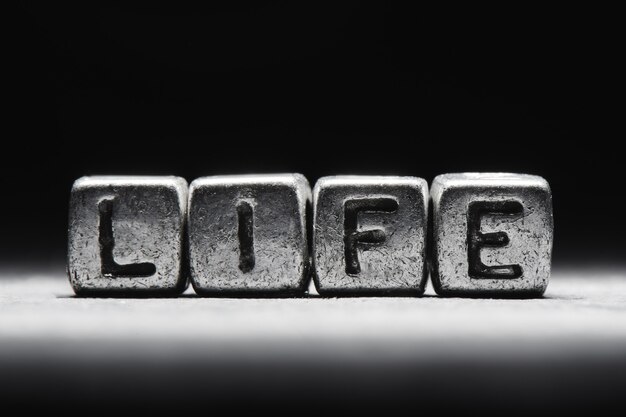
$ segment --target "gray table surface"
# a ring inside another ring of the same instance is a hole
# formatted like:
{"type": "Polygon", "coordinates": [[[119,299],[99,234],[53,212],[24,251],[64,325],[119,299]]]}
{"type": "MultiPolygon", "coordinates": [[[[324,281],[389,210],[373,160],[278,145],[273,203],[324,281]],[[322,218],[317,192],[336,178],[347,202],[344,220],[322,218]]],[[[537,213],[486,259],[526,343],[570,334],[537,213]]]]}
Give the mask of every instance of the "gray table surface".
{"type": "MultiPolygon", "coordinates": [[[[328,375],[340,369],[333,382],[349,374],[351,383],[365,379],[385,381],[386,387],[410,383],[401,378],[412,374],[411,385],[454,387],[450,380],[484,384],[494,370],[493,379],[506,377],[523,384],[582,384],[569,388],[585,390],[588,383],[603,386],[602,395],[614,395],[610,388],[624,385],[626,364],[626,269],[556,269],[544,298],[527,300],[439,298],[429,289],[423,298],[389,298],[221,299],[196,297],[190,288],[182,297],[161,299],[103,299],[75,297],[61,270],[54,273],[1,272],[0,284],[0,368],[13,396],[61,381],[87,395],[98,397],[98,384],[125,378],[115,395],[124,396],[136,377],[144,389],[154,393],[166,392],[168,384],[204,383],[201,393],[216,389],[222,397],[229,386],[252,392],[260,384],[285,389],[307,380],[304,389],[323,381],[327,389],[328,375]],[[207,372],[219,379],[219,383],[203,381],[207,372]],[[481,373],[470,381],[468,377],[479,368],[481,373]],[[361,380],[360,370],[370,370],[361,380]],[[91,386],[90,394],[79,390],[91,386]]],[[[496,390],[507,379],[491,382],[496,390]]],[[[370,391],[361,387],[361,396],[370,391]]]]}

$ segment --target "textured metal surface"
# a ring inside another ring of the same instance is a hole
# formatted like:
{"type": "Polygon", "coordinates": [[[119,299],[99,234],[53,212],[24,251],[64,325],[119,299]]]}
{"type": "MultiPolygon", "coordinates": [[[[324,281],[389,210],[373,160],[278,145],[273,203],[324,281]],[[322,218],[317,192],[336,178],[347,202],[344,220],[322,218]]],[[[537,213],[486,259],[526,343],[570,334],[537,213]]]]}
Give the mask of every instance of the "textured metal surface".
{"type": "Polygon", "coordinates": [[[183,257],[184,227],[187,199],[187,184],[184,179],[177,177],[100,176],[79,178],[73,185],[70,203],[68,247],[68,273],[70,282],[76,294],[93,295],[147,295],[170,294],[180,292],[186,288],[187,280],[181,268],[183,257]]]}
{"type": "Polygon", "coordinates": [[[553,234],[552,202],[549,185],[543,178],[530,175],[498,173],[464,173],[441,175],[435,178],[431,187],[433,240],[432,244],[431,273],[435,290],[442,295],[507,296],[540,296],[547,287],[550,275],[553,234]]]}
{"type": "Polygon", "coordinates": [[[396,294],[419,295],[423,293],[427,269],[425,263],[428,195],[428,186],[424,179],[412,177],[375,176],[338,176],[321,178],[316,184],[314,190],[313,258],[315,269],[315,283],[320,295],[392,295],[396,294]]]}
{"type": "Polygon", "coordinates": [[[304,294],[308,284],[309,257],[306,216],[307,207],[311,201],[311,191],[307,180],[300,174],[221,176],[197,178],[190,186],[188,223],[189,227],[189,255],[192,283],[197,293],[215,296],[256,296],[263,295],[278,296],[304,294]]]}

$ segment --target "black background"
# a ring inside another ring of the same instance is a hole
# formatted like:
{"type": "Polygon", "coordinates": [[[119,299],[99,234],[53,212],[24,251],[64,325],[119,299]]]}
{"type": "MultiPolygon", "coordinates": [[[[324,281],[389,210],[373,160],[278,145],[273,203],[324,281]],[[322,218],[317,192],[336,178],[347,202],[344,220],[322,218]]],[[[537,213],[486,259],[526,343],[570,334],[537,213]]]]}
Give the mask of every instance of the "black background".
{"type": "Polygon", "coordinates": [[[581,10],[528,7],[435,10],[355,2],[334,3],[258,2],[252,6],[228,2],[199,8],[173,4],[146,8],[27,5],[7,17],[12,22],[3,65],[9,70],[5,133],[3,143],[0,261],[24,265],[64,261],[68,195],[73,179],[90,174],[176,174],[191,180],[202,175],[266,172],[302,172],[313,184],[320,176],[336,174],[394,174],[422,176],[429,181],[438,173],[468,171],[506,171],[538,174],[549,180],[553,190],[556,233],[555,264],[572,259],[581,263],[622,261],[626,229],[621,212],[623,136],[613,129],[618,117],[616,64],[622,51],[608,16],[581,10]]]}

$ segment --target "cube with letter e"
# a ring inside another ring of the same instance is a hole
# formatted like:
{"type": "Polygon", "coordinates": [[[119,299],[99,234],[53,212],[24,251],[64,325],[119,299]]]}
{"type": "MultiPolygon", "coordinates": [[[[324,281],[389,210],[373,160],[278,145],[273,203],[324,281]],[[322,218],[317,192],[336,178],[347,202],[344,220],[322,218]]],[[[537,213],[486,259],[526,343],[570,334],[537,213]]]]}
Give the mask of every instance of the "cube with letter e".
{"type": "Polygon", "coordinates": [[[432,219],[431,274],[436,292],[441,295],[462,296],[509,296],[518,297],[539,296],[546,290],[550,274],[553,231],[552,198],[549,185],[543,178],[531,175],[495,173],[443,174],[435,178],[431,188],[432,219]]]}

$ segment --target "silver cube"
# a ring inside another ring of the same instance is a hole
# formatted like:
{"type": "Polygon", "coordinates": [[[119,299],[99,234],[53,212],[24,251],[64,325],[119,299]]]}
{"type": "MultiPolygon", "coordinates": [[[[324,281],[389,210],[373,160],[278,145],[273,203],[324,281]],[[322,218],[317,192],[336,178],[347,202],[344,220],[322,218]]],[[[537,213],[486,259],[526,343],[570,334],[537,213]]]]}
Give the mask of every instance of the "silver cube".
{"type": "Polygon", "coordinates": [[[428,186],[425,180],[415,177],[375,176],[337,176],[321,178],[314,186],[313,255],[316,286],[319,294],[328,296],[385,295],[422,295],[426,279],[426,251],[428,186]]]}
{"type": "Polygon", "coordinates": [[[432,244],[431,273],[436,292],[441,295],[472,296],[510,296],[517,297],[538,296],[544,293],[549,281],[553,238],[553,221],[551,191],[547,181],[540,177],[530,175],[499,173],[463,173],[441,175],[435,178],[431,188],[433,240],[432,244]]]}
{"type": "Polygon", "coordinates": [[[190,187],[188,222],[189,234],[189,260],[192,283],[197,294],[215,296],[283,296],[304,294],[308,286],[309,256],[306,209],[311,205],[311,192],[309,184],[305,177],[299,174],[277,174],[273,175],[249,175],[205,177],[196,179],[190,187]]]}
{"type": "Polygon", "coordinates": [[[82,177],[74,183],[71,194],[69,220],[68,257],[68,273],[70,282],[75,292],[80,295],[166,295],[180,293],[187,287],[187,279],[182,269],[186,206],[187,202],[187,183],[183,178],[175,177],[107,176],[82,177]]]}

